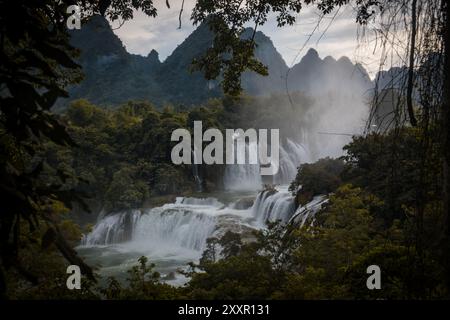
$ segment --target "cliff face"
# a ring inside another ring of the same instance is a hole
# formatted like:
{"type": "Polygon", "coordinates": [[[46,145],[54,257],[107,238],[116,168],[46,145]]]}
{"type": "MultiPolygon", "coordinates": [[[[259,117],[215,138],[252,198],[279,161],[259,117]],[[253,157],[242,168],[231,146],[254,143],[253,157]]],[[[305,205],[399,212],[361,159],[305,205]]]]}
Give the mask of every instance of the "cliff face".
{"type": "Polygon", "coordinates": [[[337,60],[329,56],[321,59],[317,51],[311,48],[300,62],[291,69],[288,77],[289,89],[292,91],[302,91],[313,95],[326,94],[332,92],[337,92],[350,95],[355,94],[363,94],[372,88],[373,84],[366,70],[359,64],[353,64],[348,57],[342,57],[337,60]]]}
{"type": "MultiPolygon", "coordinates": [[[[72,44],[82,51],[78,61],[83,67],[85,78],[82,83],[69,89],[70,99],[85,98],[96,104],[107,106],[114,106],[130,100],[148,100],[160,106],[166,103],[189,105],[202,103],[210,98],[223,96],[223,94],[218,81],[207,81],[200,72],[191,73],[190,68],[193,59],[199,57],[211,46],[213,36],[207,25],[201,25],[188,37],[173,52],[164,62],[160,62],[157,51],[153,50],[145,57],[128,53],[120,40],[111,29],[110,24],[103,18],[98,16],[93,18],[80,29],[72,32],[72,44]]],[[[321,60],[317,51],[311,49],[302,60],[289,71],[285,62],[268,36],[258,31],[255,36],[257,47],[254,55],[269,68],[269,76],[264,77],[252,72],[245,72],[242,77],[242,86],[247,94],[257,96],[286,92],[286,75],[289,74],[288,87],[291,92],[298,91],[314,94],[319,90],[343,90],[347,87],[366,89],[373,85],[364,69],[358,65],[354,65],[346,56],[337,61],[330,57],[321,60]]],[[[247,28],[242,37],[248,37],[253,31],[247,28]]],[[[60,100],[58,106],[67,105],[68,100],[60,100]]]]}
{"type": "MultiPolygon", "coordinates": [[[[245,92],[250,95],[266,95],[272,93],[280,93],[285,92],[285,78],[288,68],[280,53],[276,49],[271,39],[261,32],[257,32],[255,35],[255,40],[257,44],[255,55],[258,60],[268,67],[269,76],[262,76],[252,72],[245,72],[242,77],[242,86],[245,92]]],[[[254,31],[248,28],[242,37],[247,37],[254,31]]]]}
{"type": "MultiPolygon", "coordinates": [[[[156,97],[161,97],[163,93],[155,77],[161,65],[156,51],[152,51],[147,57],[129,54],[118,37],[114,34],[108,22],[103,17],[95,16],[79,30],[71,32],[71,44],[80,50],[79,63],[83,66],[84,79],[80,84],[69,88],[70,99],[85,98],[96,104],[114,106],[131,99],[137,100],[146,99],[159,103],[156,97]]],[[[58,101],[59,106],[65,104],[66,100],[58,101]]]]}

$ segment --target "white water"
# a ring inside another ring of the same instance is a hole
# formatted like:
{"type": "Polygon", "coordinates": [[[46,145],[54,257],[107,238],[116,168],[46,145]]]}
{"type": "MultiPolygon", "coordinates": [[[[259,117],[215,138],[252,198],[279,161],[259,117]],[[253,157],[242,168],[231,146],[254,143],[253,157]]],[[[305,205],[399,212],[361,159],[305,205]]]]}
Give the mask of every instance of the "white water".
{"type": "MultiPolygon", "coordinates": [[[[219,237],[229,230],[249,235],[249,230],[265,228],[266,222],[279,220],[286,224],[292,217],[305,220],[316,212],[321,204],[320,200],[310,204],[314,210],[303,208],[295,209],[294,200],[286,184],[294,179],[299,165],[310,160],[306,151],[303,147],[288,139],[280,151],[280,169],[278,174],[272,178],[272,182],[285,184],[277,185],[274,189],[261,191],[263,182],[259,172],[259,165],[228,165],[223,179],[229,191],[221,195],[219,199],[215,197],[196,198],[192,197],[178,197],[175,202],[165,204],[159,207],[101,215],[92,232],[84,237],[78,251],[91,263],[100,265],[100,273],[104,275],[124,276],[126,270],[136,263],[138,257],[143,255],[148,257],[150,261],[156,264],[158,270],[164,275],[175,272],[179,268],[185,267],[189,261],[198,261],[205,247],[206,241],[211,236],[219,237]]],[[[169,282],[179,285],[187,280],[179,276],[169,282]]],[[[247,152],[257,152],[257,149],[249,146],[247,152]]],[[[200,180],[197,170],[193,175],[200,180]]]]}
{"type": "MultiPolygon", "coordinates": [[[[260,173],[260,168],[259,164],[249,164],[249,160],[246,160],[246,164],[233,164],[227,165],[225,170],[224,181],[225,189],[228,190],[242,191],[245,190],[256,190],[261,189],[262,185],[262,179],[260,173]]],[[[248,154],[248,159],[252,158],[258,159],[258,151],[256,143],[246,144],[245,152],[248,154]]]]}
{"type": "Polygon", "coordinates": [[[328,202],[328,198],[322,195],[321,196],[317,196],[313,198],[313,200],[304,206],[298,207],[295,213],[291,216],[290,221],[294,220],[295,221],[300,223],[298,224],[302,227],[308,222],[314,225],[314,217],[317,212],[322,208],[322,206],[328,202]]]}
{"type": "MultiPolygon", "coordinates": [[[[279,164],[279,172],[271,178],[271,184],[288,184],[296,177],[297,169],[301,164],[311,162],[311,159],[307,150],[302,146],[288,139],[284,145],[280,145],[279,164]]],[[[225,190],[233,190],[237,191],[242,190],[257,190],[262,188],[263,180],[260,174],[260,164],[233,164],[226,167],[224,179],[225,190]]],[[[255,144],[246,145],[246,152],[251,156],[258,158],[258,151],[255,144]]]]}
{"type": "MultiPolygon", "coordinates": [[[[166,275],[186,266],[188,262],[198,261],[204,249],[207,238],[212,236],[219,237],[228,230],[246,234],[249,230],[264,228],[267,220],[271,221],[280,220],[286,223],[294,214],[294,200],[292,196],[287,190],[287,186],[278,186],[277,190],[256,192],[243,198],[231,198],[227,204],[213,197],[203,198],[177,198],[175,202],[166,204],[160,207],[142,210],[135,210],[107,215],[99,219],[92,232],[85,236],[78,250],[86,259],[88,263],[100,266],[99,273],[105,276],[126,277],[126,270],[136,263],[138,257],[143,255],[148,257],[150,261],[157,265],[157,270],[166,275]],[[254,198],[253,205],[249,206],[249,198],[254,198]]],[[[175,279],[167,282],[178,285],[184,283],[187,279],[178,275],[175,279]]]]}
{"type": "Polygon", "coordinates": [[[280,220],[285,223],[287,222],[294,213],[295,209],[294,199],[292,195],[286,190],[288,188],[282,188],[278,191],[266,190],[259,193],[252,208],[252,212],[255,218],[257,223],[261,226],[265,225],[266,221],[275,221],[280,220]]]}
{"type": "Polygon", "coordinates": [[[90,246],[99,245],[105,245],[123,242],[131,239],[133,233],[133,229],[140,215],[140,210],[133,210],[109,215],[100,214],[97,222],[92,231],[82,239],[81,244],[90,246]]]}
{"type": "Polygon", "coordinates": [[[289,184],[296,176],[298,168],[301,164],[308,163],[312,161],[309,154],[308,150],[303,146],[294,142],[287,138],[285,145],[280,147],[280,168],[278,174],[273,177],[273,184],[289,184]]]}
{"type": "Polygon", "coordinates": [[[162,244],[169,247],[185,248],[195,250],[202,250],[207,238],[221,227],[220,223],[224,217],[234,217],[236,221],[252,228],[262,228],[267,220],[271,221],[280,220],[286,223],[295,212],[293,196],[287,190],[287,186],[278,186],[277,189],[262,191],[255,195],[255,200],[251,207],[244,209],[236,209],[236,200],[227,205],[212,197],[204,198],[178,197],[175,202],[151,209],[129,211],[108,215],[99,220],[92,231],[82,239],[82,246],[108,245],[127,241],[143,243],[148,246],[157,248],[162,244]]]}
{"type": "Polygon", "coordinates": [[[136,242],[140,242],[144,245],[157,249],[161,246],[168,248],[184,248],[198,251],[202,250],[206,240],[214,230],[216,223],[216,218],[215,214],[219,208],[210,205],[166,204],[166,205],[148,210],[136,222],[132,240],[136,242]]]}
{"type": "Polygon", "coordinates": [[[199,173],[197,162],[196,153],[197,155],[195,146],[194,145],[194,150],[191,151],[193,160],[192,165],[192,169],[195,182],[197,186],[197,191],[202,192],[202,180],[199,173]]]}

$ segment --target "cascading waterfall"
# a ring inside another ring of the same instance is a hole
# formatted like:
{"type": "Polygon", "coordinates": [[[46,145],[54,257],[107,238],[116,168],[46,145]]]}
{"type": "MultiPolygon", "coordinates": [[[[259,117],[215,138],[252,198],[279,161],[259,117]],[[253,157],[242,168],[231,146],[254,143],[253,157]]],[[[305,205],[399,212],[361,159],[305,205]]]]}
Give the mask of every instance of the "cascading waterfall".
{"type": "Polygon", "coordinates": [[[298,144],[289,139],[286,140],[289,156],[294,163],[307,163],[312,162],[311,156],[308,150],[304,145],[298,144]]]}
{"type": "MultiPolygon", "coordinates": [[[[224,180],[226,188],[231,191],[224,194],[225,204],[214,197],[201,198],[187,197],[178,197],[174,202],[150,209],[132,210],[100,216],[92,232],[84,236],[79,250],[90,253],[93,260],[98,262],[98,256],[109,257],[110,265],[125,271],[141,255],[149,256],[150,260],[159,263],[159,271],[168,274],[192,261],[199,259],[209,237],[219,237],[229,230],[235,232],[248,232],[253,229],[266,228],[266,222],[279,220],[283,223],[287,223],[292,219],[301,219],[302,224],[318,210],[320,201],[307,208],[299,208],[296,212],[294,198],[288,190],[286,183],[290,182],[296,175],[298,166],[308,160],[306,150],[287,138],[280,151],[280,169],[277,175],[273,177],[273,182],[277,184],[274,188],[260,191],[263,185],[259,165],[228,165],[225,172],[224,180]],[[98,245],[102,249],[95,249],[98,245]]],[[[193,174],[198,186],[201,187],[201,180],[197,166],[193,165],[193,174]]],[[[246,147],[248,155],[257,153],[256,144],[248,144],[246,147]]],[[[105,267],[107,273],[110,267],[105,267]]]]}
{"type": "MultiPolygon", "coordinates": [[[[302,146],[289,139],[286,139],[286,143],[280,146],[279,165],[279,170],[277,174],[272,177],[272,184],[288,184],[296,177],[297,169],[301,163],[306,163],[311,161],[308,151],[302,146]]],[[[226,166],[224,179],[225,189],[230,190],[257,190],[262,188],[262,179],[260,173],[260,164],[235,164],[226,166]]],[[[246,145],[246,152],[249,154],[258,155],[257,145],[254,143],[246,145]]]]}
{"type": "Polygon", "coordinates": [[[83,237],[80,244],[87,246],[104,245],[118,243],[130,240],[132,238],[135,226],[141,214],[140,210],[133,210],[107,215],[101,214],[95,226],[91,232],[83,237]]]}
{"type": "MultiPolygon", "coordinates": [[[[211,197],[206,198],[178,197],[175,202],[158,207],[141,211],[134,210],[103,216],[88,235],[84,236],[81,244],[86,246],[107,245],[128,241],[143,243],[151,247],[168,246],[201,251],[208,237],[212,235],[217,228],[221,217],[234,215],[240,218],[246,217],[249,222],[247,225],[254,228],[263,228],[267,221],[279,221],[286,223],[293,219],[301,221],[301,225],[316,213],[327,200],[324,196],[315,197],[310,203],[295,210],[294,198],[288,190],[287,186],[279,186],[274,189],[267,189],[259,192],[250,208],[236,209],[236,201],[227,206],[215,198],[211,197]]],[[[235,221],[247,221],[241,219],[235,221]]]]}
{"type": "Polygon", "coordinates": [[[127,211],[103,216],[97,223],[92,232],[85,236],[78,250],[91,263],[101,266],[100,272],[106,276],[123,276],[123,272],[136,264],[137,259],[141,256],[146,256],[157,265],[157,270],[164,276],[168,276],[167,282],[176,285],[183,285],[188,279],[176,272],[180,268],[184,268],[190,261],[198,261],[205,248],[206,240],[210,237],[221,237],[227,230],[249,235],[251,230],[266,228],[266,221],[275,221],[280,220],[284,223],[288,223],[292,219],[300,220],[302,224],[315,214],[323,201],[320,197],[310,204],[295,211],[294,198],[288,191],[287,186],[281,187],[277,185],[276,190],[265,190],[253,195],[254,201],[250,201],[248,194],[236,201],[231,200],[227,205],[212,197],[207,198],[179,197],[175,202],[151,209],[127,211]]]}
{"type": "Polygon", "coordinates": [[[159,247],[184,248],[198,251],[202,250],[207,238],[211,235],[214,230],[216,223],[215,217],[204,212],[186,207],[181,207],[177,205],[165,205],[165,206],[151,209],[142,215],[137,223],[133,237],[133,241],[144,243],[150,246],[159,247]]]}
{"type": "Polygon", "coordinates": [[[235,215],[238,219],[232,220],[236,223],[243,223],[248,220],[247,226],[258,229],[264,227],[267,221],[279,221],[286,223],[293,219],[300,219],[302,225],[320,209],[321,205],[327,201],[324,196],[317,197],[305,206],[295,210],[294,198],[285,186],[274,189],[264,190],[258,193],[252,207],[245,209],[236,209],[233,201],[228,207],[213,197],[206,198],[178,197],[175,202],[158,207],[141,211],[135,210],[107,215],[99,219],[93,230],[88,235],[84,236],[81,244],[85,246],[110,245],[129,241],[151,248],[157,249],[161,247],[168,248],[183,248],[202,252],[207,239],[217,230],[220,220],[235,215]]]}
{"type": "Polygon", "coordinates": [[[203,190],[202,180],[199,173],[198,164],[196,164],[196,151],[194,146],[194,150],[191,151],[193,160],[194,160],[192,163],[192,170],[195,182],[196,183],[198,192],[202,192],[203,190]]]}
{"type": "Polygon", "coordinates": [[[308,163],[312,162],[311,156],[305,146],[296,143],[289,139],[287,139],[286,144],[286,149],[287,157],[283,158],[290,163],[288,166],[288,170],[284,176],[283,183],[290,183],[295,177],[297,173],[298,168],[301,164],[308,163]]]}
{"type": "MultiPolygon", "coordinates": [[[[82,244],[86,246],[106,245],[128,241],[144,242],[151,246],[166,245],[197,250],[201,250],[208,236],[213,233],[217,220],[218,211],[226,206],[214,198],[186,198],[178,197],[176,202],[159,207],[141,211],[135,210],[108,215],[100,218],[91,233],[83,237],[82,244]]],[[[294,199],[286,187],[277,186],[277,190],[265,190],[258,193],[251,208],[240,210],[231,205],[228,209],[235,210],[234,214],[249,211],[255,228],[263,227],[266,221],[280,220],[286,223],[294,214],[295,208],[294,199]]],[[[230,190],[257,190],[262,188],[262,182],[259,165],[243,164],[227,165],[224,178],[226,188],[230,190]]],[[[303,162],[309,161],[308,154],[305,148],[287,138],[284,146],[280,146],[280,169],[278,173],[273,179],[274,183],[280,184],[290,182],[296,175],[298,166],[303,162]]],[[[245,150],[249,156],[258,155],[257,143],[248,143],[245,150]]],[[[202,181],[194,164],[193,169],[194,177],[200,187],[202,181]]],[[[193,149],[193,158],[195,154],[193,149]]]]}
{"type": "MultiPolygon", "coordinates": [[[[257,190],[261,188],[262,184],[262,179],[260,173],[260,168],[259,164],[249,164],[247,160],[245,164],[235,164],[227,165],[225,170],[224,181],[225,189],[230,190],[257,190]]],[[[258,158],[258,149],[256,143],[252,142],[253,143],[246,143],[245,152],[249,155],[248,159],[253,157],[258,158]]],[[[236,162],[237,155],[235,155],[235,160],[236,162]]]]}
{"type": "Polygon", "coordinates": [[[275,221],[280,220],[285,223],[289,220],[294,213],[295,209],[294,199],[292,195],[285,189],[279,190],[272,189],[270,190],[265,190],[259,193],[252,208],[252,212],[258,224],[263,225],[268,221],[275,221]]]}
{"type": "Polygon", "coordinates": [[[82,241],[82,245],[88,246],[99,245],[108,245],[128,241],[144,243],[150,247],[157,248],[161,246],[167,246],[197,250],[202,250],[204,244],[207,238],[214,230],[216,223],[216,218],[214,212],[225,206],[215,198],[188,198],[178,197],[174,203],[165,205],[158,207],[141,211],[136,210],[112,214],[105,216],[98,221],[92,232],[85,236],[82,241]]]}
{"type": "Polygon", "coordinates": [[[298,222],[301,227],[305,225],[305,223],[309,221],[313,224],[315,222],[310,219],[314,218],[315,214],[323,207],[321,206],[325,204],[328,202],[328,198],[322,195],[313,198],[313,200],[304,206],[300,206],[292,216],[289,221],[295,220],[294,221],[298,222]]]}
{"type": "Polygon", "coordinates": [[[273,184],[289,184],[295,177],[297,173],[298,168],[301,164],[311,162],[311,158],[307,149],[303,146],[294,142],[290,139],[286,139],[285,145],[280,146],[280,157],[279,172],[273,176],[272,181],[273,184]]]}

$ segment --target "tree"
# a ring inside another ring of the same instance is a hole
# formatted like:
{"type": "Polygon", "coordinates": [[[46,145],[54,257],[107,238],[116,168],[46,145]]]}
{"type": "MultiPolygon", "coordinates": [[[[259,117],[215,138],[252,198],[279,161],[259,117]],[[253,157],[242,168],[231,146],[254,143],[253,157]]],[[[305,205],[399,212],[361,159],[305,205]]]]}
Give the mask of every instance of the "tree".
{"type": "Polygon", "coordinates": [[[158,272],[154,271],[155,265],[154,263],[147,264],[148,260],[144,255],[138,259],[139,264],[133,267],[127,271],[129,275],[127,279],[128,286],[124,288],[116,279],[112,277],[108,278],[108,286],[100,289],[100,292],[104,294],[108,299],[127,299],[125,300],[136,299],[140,300],[147,299],[155,300],[172,299],[176,299],[178,296],[177,288],[160,282],[161,278],[158,272]]]}
{"type": "MultiPolygon", "coordinates": [[[[23,223],[27,223],[31,231],[38,227],[38,218],[42,218],[48,226],[48,231],[45,235],[55,241],[64,257],[72,263],[80,266],[83,273],[94,279],[92,270],[81,260],[63,238],[53,220],[49,205],[55,201],[60,201],[70,208],[73,201],[83,202],[78,194],[62,189],[57,185],[40,184],[37,178],[43,167],[42,161],[30,166],[30,160],[35,157],[37,149],[48,140],[60,145],[76,146],[64,127],[50,111],[57,98],[67,96],[64,86],[80,80],[80,67],[73,61],[77,51],[70,46],[66,23],[68,5],[81,4],[82,11],[90,15],[98,13],[108,15],[113,21],[120,18],[127,20],[133,18],[133,8],[140,9],[152,17],[156,14],[152,1],[139,0],[107,1],[72,1],[68,0],[58,1],[47,0],[32,2],[24,0],[13,1],[1,0],[0,5],[0,65],[0,132],[1,136],[0,145],[1,152],[0,165],[0,187],[5,200],[0,219],[0,293],[2,296],[6,289],[3,269],[13,267],[27,279],[35,283],[37,278],[21,266],[18,257],[18,242],[23,223]]],[[[66,172],[56,171],[61,182],[68,177],[66,172]]]]}
{"type": "Polygon", "coordinates": [[[237,256],[241,249],[242,245],[242,243],[240,235],[236,233],[229,231],[228,231],[220,238],[219,243],[222,247],[222,255],[224,258],[228,258],[233,256],[237,256]]]}
{"type": "MultiPolygon", "coordinates": [[[[447,221],[446,222],[446,235],[443,239],[443,244],[447,252],[449,252],[450,240],[450,135],[449,131],[450,123],[450,21],[450,4],[446,1],[442,1],[442,9],[444,17],[443,33],[444,41],[444,51],[443,74],[444,76],[441,109],[440,107],[442,120],[441,119],[442,133],[442,149],[444,153],[443,169],[444,175],[443,197],[444,199],[444,210],[447,221]]],[[[450,253],[447,254],[447,287],[450,287],[450,253]]]]}
{"type": "Polygon", "coordinates": [[[258,27],[266,23],[271,12],[275,14],[278,27],[282,27],[286,25],[293,25],[297,19],[297,15],[305,5],[314,5],[324,14],[328,14],[338,7],[354,2],[356,3],[357,13],[356,19],[358,23],[365,24],[375,14],[375,10],[381,7],[381,1],[343,0],[262,0],[242,1],[238,0],[224,1],[197,0],[191,19],[196,24],[207,22],[214,34],[213,46],[207,51],[203,57],[194,61],[195,69],[202,70],[207,79],[215,79],[223,75],[222,85],[225,92],[235,95],[241,92],[240,78],[243,72],[250,70],[267,76],[267,68],[253,56],[256,48],[255,35],[258,27]],[[253,34],[249,37],[241,37],[247,25],[253,25],[253,34]]]}
{"type": "MultiPolygon", "coordinates": [[[[196,3],[192,17],[194,23],[208,21],[215,35],[213,47],[202,58],[195,62],[197,68],[203,70],[207,79],[214,79],[223,74],[223,86],[226,92],[235,93],[240,92],[239,75],[248,68],[261,74],[266,74],[266,69],[253,58],[255,44],[252,37],[247,39],[241,37],[245,25],[252,23],[256,32],[257,27],[265,23],[270,12],[274,12],[279,26],[296,22],[295,14],[301,11],[303,5],[315,5],[324,15],[343,5],[354,4],[356,9],[356,22],[363,25],[378,18],[380,23],[380,41],[387,54],[401,52],[404,60],[408,62],[406,80],[399,89],[406,98],[406,103],[400,98],[394,109],[395,115],[408,114],[409,124],[424,129],[419,151],[423,163],[428,161],[428,155],[436,143],[439,147],[443,171],[443,187],[442,198],[446,220],[446,230],[442,240],[442,246],[447,248],[447,287],[450,287],[450,196],[450,134],[448,128],[450,124],[450,5],[445,0],[408,0],[398,1],[376,0],[371,1],[355,0],[296,0],[274,1],[269,0],[259,1],[209,1],[203,0],[196,3]],[[391,40],[400,25],[404,28],[407,40],[404,48],[393,45],[391,40]],[[418,98],[413,98],[414,92],[418,92],[418,98]],[[413,102],[418,103],[418,108],[414,109],[413,102]],[[434,125],[437,130],[429,131],[434,125]]],[[[417,188],[416,197],[416,213],[418,226],[422,224],[424,208],[421,204],[425,193],[417,188]]],[[[404,121],[396,117],[394,125],[398,128],[404,125],[404,121]]],[[[377,103],[376,95],[372,107],[372,115],[376,115],[377,103]]],[[[426,172],[422,169],[419,174],[419,178],[426,177],[426,172]]]]}
{"type": "Polygon", "coordinates": [[[343,180],[354,185],[365,189],[383,199],[385,203],[383,213],[383,219],[388,226],[395,219],[403,219],[407,218],[406,208],[416,207],[417,201],[417,190],[427,190],[426,195],[422,196],[421,201],[425,204],[440,200],[441,194],[441,179],[442,171],[438,147],[430,148],[427,157],[427,161],[423,163],[423,155],[417,151],[421,149],[421,141],[424,134],[422,129],[408,127],[403,129],[392,130],[384,134],[373,133],[363,137],[355,137],[352,142],[343,147],[347,154],[345,157],[346,167],[341,175],[343,180]],[[421,171],[427,172],[425,176],[421,178],[421,171]]]}
{"type": "MultiPolygon", "coordinates": [[[[390,241],[389,237],[380,238],[379,234],[381,230],[377,228],[373,214],[373,208],[382,205],[381,200],[359,188],[348,185],[341,185],[330,198],[329,204],[316,215],[314,224],[293,230],[293,235],[297,240],[297,245],[292,248],[291,261],[286,280],[275,295],[279,298],[296,299],[342,299],[353,298],[349,292],[351,286],[345,276],[346,270],[352,266],[353,262],[377,244],[390,241]]],[[[366,279],[366,274],[359,272],[355,277],[366,279]]]]}
{"type": "MultiPolygon", "coordinates": [[[[406,79],[400,89],[406,99],[406,103],[398,103],[393,111],[397,114],[408,114],[409,125],[422,127],[424,131],[419,153],[426,163],[429,149],[437,140],[439,144],[444,177],[442,197],[446,219],[446,232],[441,245],[448,248],[450,241],[450,137],[448,128],[450,123],[450,11],[448,1],[440,0],[408,0],[398,1],[376,0],[371,1],[355,0],[296,0],[274,1],[269,0],[259,1],[197,1],[192,17],[194,23],[208,21],[215,34],[213,47],[196,64],[198,68],[203,70],[208,79],[213,79],[223,74],[225,91],[235,93],[240,92],[239,75],[247,68],[265,75],[266,69],[253,59],[255,43],[252,38],[242,40],[241,35],[246,24],[254,23],[254,31],[267,21],[268,14],[274,11],[279,27],[296,21],[295,13],[299,13],[304,5],[315,5],[324,15],[343,5],[354,4],[356,9],[356,22],[363,25],[378,18],[381,27],[378,31],[381,36],[380,41],[388,54],[401,51],[404,60],[408,62],[406,79]],[[392,35],[397,32],[400,25],[404,28],[407,40],[404,48],[392,44],[392,35]],[[418,97],[415,102],[419,103],[419,109],[413,110],[413,93],[418,91],[418,97]],[[431,126],[436,126],[438,130],[433,134],[427,131],[431,126]]],[[[423,194],[418,189],[417,196],[417,220],[420,225],[424,209],[420,204],[423,194]]],[[[448,253],[447,263],[448,277],[447,283],[450,288],[450,249],[448,253]]],[[[371,114],[376,114],[377,102],[375,98],[371,114]]],[[[395,126],[404,126],[404,121],[396,121],[395,126]]],[[[423,170],[419,176],[426,175],[423,170]]]]}
{"type": "Polygon", "coordinates": [[[343,160],[337,159],[325,158],[319,160],[315,163],[311,164],[304,164],[300,166],[296,177],[289,187],[289,189],[297,199],[297,204],[305,205],[307,202],[311,201],[314,196],[331,193],[339,187],[342,183],[340,176],[345,166],[343,160]]]}

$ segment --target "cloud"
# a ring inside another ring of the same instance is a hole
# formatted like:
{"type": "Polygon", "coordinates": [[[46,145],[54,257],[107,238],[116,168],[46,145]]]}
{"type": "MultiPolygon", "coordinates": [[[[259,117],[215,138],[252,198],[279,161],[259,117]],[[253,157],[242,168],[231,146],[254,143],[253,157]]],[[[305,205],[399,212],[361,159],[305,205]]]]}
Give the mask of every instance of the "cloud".
{"type": "Polygon", "coordinates": [[[179,30],[179,9],[181,2],[177,2],[171,1],[171,9],[168,9],[163,1],[157,2],[155,6],[158,10],[158,16],[155,18],[149,17],[141,12],[135,12],[133,20],[128,21],[120,28],[114,31],[122,41],[130,53],[146,55],[154,48],[160,54],[160,59],[164,60],[195,28],[190,21],[190,14],[194,4],[194,0],[186,0],[182,17],[182,26],[179,30]]]}

